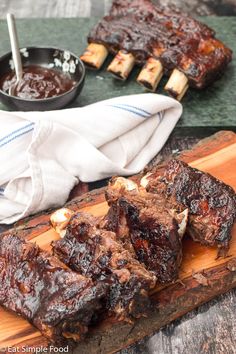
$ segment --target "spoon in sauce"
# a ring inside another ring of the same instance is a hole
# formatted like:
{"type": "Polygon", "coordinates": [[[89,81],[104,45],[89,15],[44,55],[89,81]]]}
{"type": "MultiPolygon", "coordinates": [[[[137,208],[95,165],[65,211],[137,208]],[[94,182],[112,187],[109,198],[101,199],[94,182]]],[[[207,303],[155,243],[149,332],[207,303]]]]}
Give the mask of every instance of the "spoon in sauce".
{"type": "Polygon", "coordinates": [[[13,83],[9,89],[9,95],[14,96],[15,90],[18,84],[21,80],[22,79],[23,71],[22,65],[21,56],[19,48],[19,44],[16,27],[14,15],[9,13],[7,15],[7,21],[9,34],[13,61],[17,80],[13,83]]]}

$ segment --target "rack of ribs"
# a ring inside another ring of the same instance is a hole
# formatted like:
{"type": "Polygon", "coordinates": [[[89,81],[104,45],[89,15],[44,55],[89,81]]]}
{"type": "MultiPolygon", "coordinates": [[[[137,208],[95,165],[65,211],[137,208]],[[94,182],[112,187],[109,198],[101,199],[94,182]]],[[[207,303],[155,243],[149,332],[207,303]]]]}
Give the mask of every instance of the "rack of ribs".
{"type": "Polygon", "coordinates": [[[135,64],[144,66],[139,75],[137,81],[151,91],[155,91],[163,73],[171,75],[165,87],[166,91],[179,100],[183,97],[189,86],[198,89],[203,89],[221,76],[232,57],[232,51],[215,37],[215,32],[207,26],[179,10],[155,5],[149,0],[114,0],[109,14],[102,19],[91,31],[88,37],[89,45],[81,58],[88,66],[99,69],[105,60],[109,52],[116,56],[107,69],[117,77],[124,80],[128,77],[135,64]]]}
{"type": "Polygon", "coordinates": [[[188,207],[189,213],[187,231],[194,241],[199,242],[204,245],[211,246],[217,245],[224,254],[227,251],[231,237],[231,231],[236,218],[236,194],[232,188],[208,174],[191,167],[182,161],[176,160],[171,160],[167,165],[164,171],[157,169],[150,173],[141,180],[141,184],[151,193],[156,193],[164,199],[168,208],[174,208],[179,212],[188,207]]]}
{"type": "Polygon", "coordinates": [[[106,192],[106,198],[110,207],[108,213],[103,222],[103,226],[109,230],[112,230],[122,242],[125,248],[129,250],[139,261],[145,265],[147,269],[155,273],[158,281],[162,283],[172,282],[178,278],[178,273],[182,258],[182,244],[181,240],[185,230],[188,215],[187,211],[178,214],[174,209],[168,210],[163,203],[162,199],[155,195],[138,189],[136,185],[130,181],[124,178],[119,177],[112,179],[106,192]]]}
{"type": "MultiPolygon", "coordinates": [[[[154,274],[146,270],[137,260],[133,258],[129,251],[124,248],[121,243],[117,241],[117,236],[112,232],[99,228],[99,220],[91,215],[84,213],[76,213],[72,216],[67,213],[66,216],[69,224],[63,226],[67,229],[62,234],[62,239],[52,243],[53,251],[56,256],[73,270],[90,278],[96,283],[105,283],[109,289],[104,309],[103,315],[110,315],[115,316],[117,320],[130,322],[135,318],[146,315],[151,309],[151,304],[148,295],[149,290],[155,286],[156,282],[156,278],[154,274]]],[[[65,209],[54,212],[51,218],[54,227],[58,226],[58,222],[65,209]]]]}
{"type": "Polygon", "coordinates": [[[87,331],[87,328],[94,314],[100,310],[102,300],[105,296],[107,291],[105,284],[93,284],[92,280],[74,272],[56,258],[43,251],[35,244],[27,242],[15,234],[8,234],[0,236],[0,305],[21,315],[42,332],[51,342],[62,345],[79,341],[87,331]]]}

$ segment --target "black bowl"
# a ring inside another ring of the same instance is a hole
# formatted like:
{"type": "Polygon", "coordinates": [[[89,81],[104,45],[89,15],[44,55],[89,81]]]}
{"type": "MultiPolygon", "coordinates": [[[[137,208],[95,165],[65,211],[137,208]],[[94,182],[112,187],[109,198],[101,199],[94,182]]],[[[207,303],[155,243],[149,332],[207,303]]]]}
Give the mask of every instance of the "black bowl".
{"type": "MultiPolygon", "coordinates": [[[[79,95],[83,87],[85,78],[85,68],[83,62],[74,54],[69,51],[56,48],[42,47],[29,47],[20,49],[21,53],[22,61],[23,66],[36,65],[48,68],[52,68],[64,72],[69,72],[72,80],[76,82],[72,89],[60,95],[54,97],[41,99],[24,99],[12,96],[0,90],[0,98],[1,102],[12,110],[31,111],[40,111],[60,109],[68,104],[79,95]]],[[[0,58],[0,78],[12,70],[12,53],[10,52],[0,58]]]]}

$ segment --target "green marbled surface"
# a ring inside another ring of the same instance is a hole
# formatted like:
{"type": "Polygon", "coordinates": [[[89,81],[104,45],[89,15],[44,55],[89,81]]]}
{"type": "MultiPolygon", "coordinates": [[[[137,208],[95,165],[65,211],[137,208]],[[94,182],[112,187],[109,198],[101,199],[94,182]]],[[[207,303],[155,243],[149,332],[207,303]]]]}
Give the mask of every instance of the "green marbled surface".
{"type": "MultiPolygon", "coordinates": [[[[217,81],[210,87],[202,91],[198,91],[190,89],[182,101],[184,108],[184,113],[178,124],[178,128],[199,127],[215,127],[218,129],[236,127],[236,60],[234,55],[234,59],[221,79],[217,81]]],[[[96,18],[75,18],[71,19],[37,19],[17,20],[18,33],[20,38],[20,46],[23,47],[35,45],[56,46],[70,50],[77,54],[81,54],[86,46],[86,37],[88,32],[97,21],[96,18]]],[[[122,82],[113,78],[105,69],[111,58],[110,56],[103,69],[99,71],[87,71],[86,83],[82,92],[72,106],[83,106],[101,100],[122,95],[140,93],[144,92],[144,89],[136,83],[136,78],[140,69],[136,67],[126,82],[122,82]]],[[[217,37],[223,40],[236,54],[236,17],[202,17],[201,20],[205,22],[217,31],[217,37]]],[[[0,55],[2,55],[10,50],[6,21],[0,21],[0,55]]],[[[164,93],[163,88],[167,78],[164,78],[159,86],[158,93],[164,93]]],[[[0,109],[4,109],[3,105],[0,104],[0,109]]]]}

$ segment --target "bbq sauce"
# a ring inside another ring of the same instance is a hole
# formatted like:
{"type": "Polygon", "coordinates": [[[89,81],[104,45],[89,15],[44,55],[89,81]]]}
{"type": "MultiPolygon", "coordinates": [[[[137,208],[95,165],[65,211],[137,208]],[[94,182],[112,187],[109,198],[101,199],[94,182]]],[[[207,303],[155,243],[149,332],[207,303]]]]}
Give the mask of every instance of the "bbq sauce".
{"type": "MultiPolygon", "coordinates": [[[[76,82],[71,79],[70,75],[56,70],[42,67],[34,65],[31,65],[23,68],[23,76],[21,81],[17,85],[14,90],[14,96],[24,99],[41,99],[53,97],[58,96],[70,90],[74,87],[76,82]]],[[[4,93],[9,93],[9,89],[16,81],[16,77],[15,72],[11,72],[6,74],[1,78],[0,83],[0,88],[4,93]]]]}

